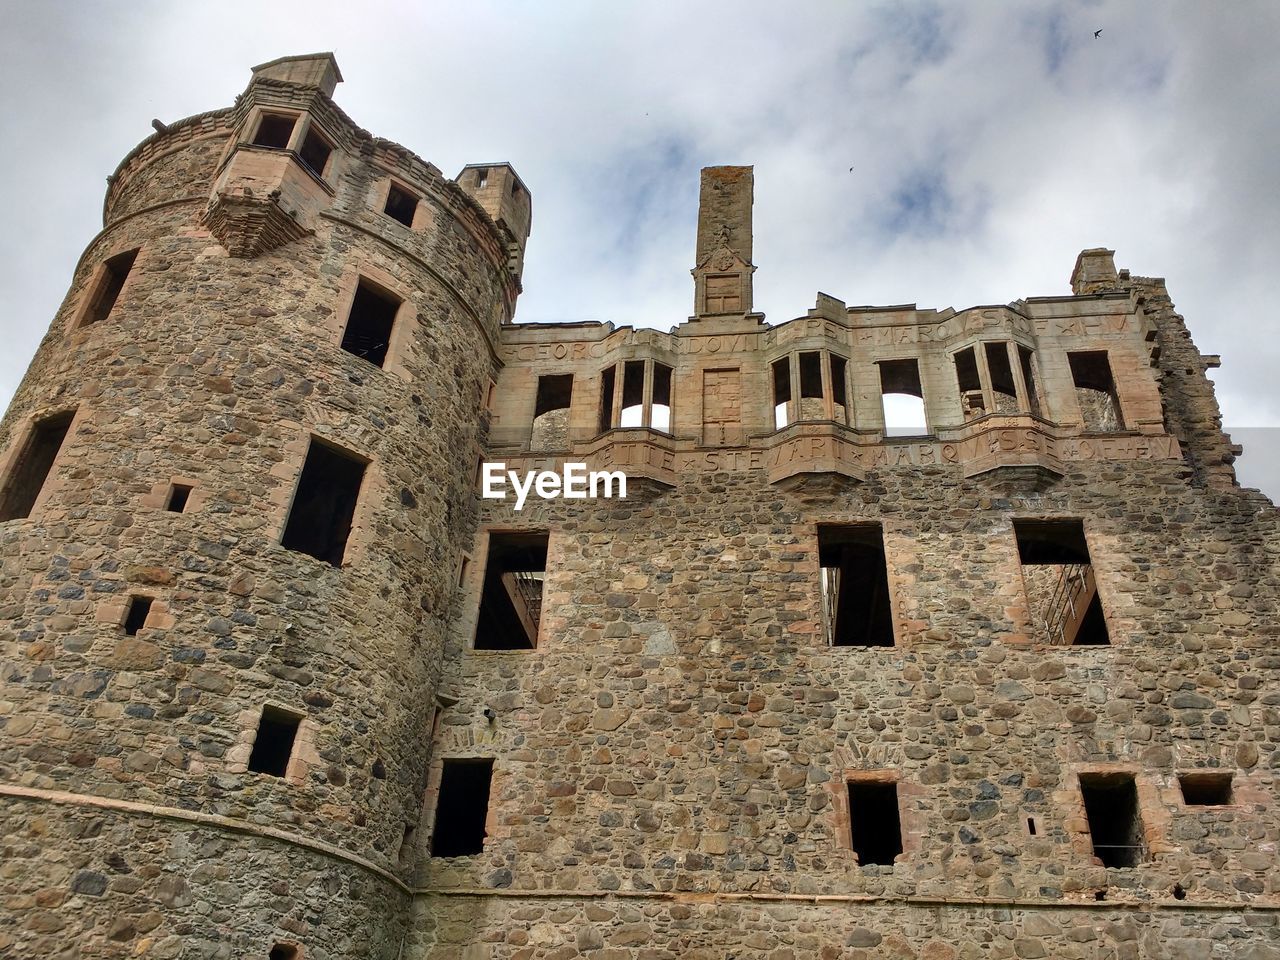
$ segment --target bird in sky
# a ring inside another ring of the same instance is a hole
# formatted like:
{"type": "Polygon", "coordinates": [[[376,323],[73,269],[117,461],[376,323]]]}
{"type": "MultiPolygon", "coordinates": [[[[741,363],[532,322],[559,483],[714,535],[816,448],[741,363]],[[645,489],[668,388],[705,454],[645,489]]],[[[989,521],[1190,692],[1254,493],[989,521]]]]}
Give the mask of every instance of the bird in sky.
{"type": "Polygon", "coordinates": [[[1101,32],[1102,34],[1102,29],[1101,29],[1094,31],[1093,37],[1096,39],[1100,38],[1101,32]]]}

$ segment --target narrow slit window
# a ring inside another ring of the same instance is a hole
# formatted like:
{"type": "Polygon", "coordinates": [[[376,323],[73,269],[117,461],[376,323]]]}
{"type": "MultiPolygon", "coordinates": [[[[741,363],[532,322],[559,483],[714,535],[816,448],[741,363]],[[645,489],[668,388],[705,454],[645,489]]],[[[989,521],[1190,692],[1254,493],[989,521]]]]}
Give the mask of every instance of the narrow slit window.
{"type": "Polygon", "coordinates": [[[407,227],[412,227],[418,203],[418,197],[392,183],[389,188],[386,202],[384,206],[384,214],[407,227]]]}
{"type": "Polygon", "coordinates": [[[842,357],[832,354],[830,358],[832,391],[833,395],[833,410],[836,420],[841,423],[848,424],[847,391],[847,361],[842,357]]]}
{"type": "Polygon", "coordinates": [[[928,434],[928,427],[918,362],[914,359],[879,361],[882,398],[886,436],[916,436],[928,434]]]}
{"type": "Polygon", "coordinates": [[[1228,772],[1196,772],[1180,774],[1178,779],[1185,806],[1219,806],[1232,804],[1232,774],[1228,772]]]}
{"type": "Polygon", "coordinates": [[[1134,777],[1129,774],[1081,774],[1080,783],[1094,854],[1109,868],[1134,867],[1147,859],[1134,777]]]}
{"type": "Polygon", "coordinates": [[[1124,429],[1119,400],[1106,351],[1091,351],[1067,354],[1085,431],[1090,432],[1116,432],[1124,429]]]}
{"type": "Polygon", "coordinates": [[[800,396],[798,419],[803,420],[826,419],[826,414],[823,397],[821,362],[821,353],[816,351],[800,353],[798,357],[800,396]]]}
{"type": "Polygon", "coordinates": [[[483,189],[488,185],[489,173],[488,168],[477,168],[475,174],[475,181],[478,189],[483,189]]]}
{"type": "Polygon", "coordinates": [[[293,116],[270,114],[263,114],[252,142],[254,145],[276,149],[286,149],[289,145],[297,118],[293,116]]]}
{"type": "Polygon", "coordinates": [[[852,847],[861,866],[878,865],[891,866],[903,851],[900,818],[896,783],[891,781],[854,780],[848,782],[849,811],[852,847]]]}
{"type": "Polygon", "coordinates": [[[612,415],[615,389],[616,365],[612,365],[601,372],[601,390],[598,427],[601,434],[612,428],[612,415]]]}
{"type": "Polygon", "coordinates": [[[352,302],[341,346],[343,350],[365,359],[379,367],[384,367],[395,319],[402,301],[393,295],[382,290],[365,280],[360,279],[352,302]]]}
{"type": "Polygon", "coordinates": [[[1019,360],[1026,389],[1030,412],[1036,415],[1040,414],[1039,401],[1034,372],[1032,356],[1032,351],[1019,345],[1018,350],[1019,360]]]}
{"type": "Polygon", "coordinates": [[[45,484],[68,433],[74,416],[74,410],[49,416],[36,422],[10,467],[0,497],[0,522],[28,517],[45,484]]]}
{"type": "Polygon", "coordinates": [[[313,437],[302,469],[282,541],[283,547],[305,553],[335,566],[342,564],[366,464],[363,460],[318,441],[313,437]]]}
{"type": "Polygon", "coordinates": [[[326,138],[315,129],[314,124],[308,128],[298,155],[299,159],[306,167],[318,177],[323,178],[332,152],[332,146],[326,138]]]}
{"type": "Polygon", "coordinates": [[[985,396],[982,387],[975,355],[973,348],[967,348],[956,353],[954,358],[964,420],[976,419],[987,413],[985,396]]]}
{"type": "Polygon", "coordinates": [[[166,510],[170,512],[182,513],[186,511],[193,488],[191,485],[175,483],[171,486],[166,504],[166,510]]]}
{"type": "Polygon", "coordinates": [[[986,358],[994,396],[994,412],[1000,414],[1015,414],[1019,412],[1017,393],[1007,342],[985,344],[986,358]]]}
{"type": "Polygon", "coordinates": [[[620,415],[620,427],[643,427],[643,405],[645,361],[626,361],[623,366],[623,380],[622,407],[620,415]]]}
{"type": "Polygon", "coordinates": [[[539,376],[537,383],[534,417],[531,430],[530,447],[535,450],[558,450],[569,449],[569,415],[574,379],[572,374],[539,376]]]}
{"type": "Polygon", "coordinates": [[[123,625],[124,633],[130,636],[136,636],[145,625],[153,603],[153,598],[144,596],[133,596],[129,600],[123,625]]]}
{"type": "Polygon", "coordinates": [[[653,367],[653,392],[651,410],[650,426],[655,429],[666,432],[671,432],[671,398],[672,368],[660,363],[655,363],[653,367]]]}
{"type": "Polygon", "coordinates": [[[1014,525],[1024,585],[1033,626],[1051,645],[1108,645],[1110,641],[1082,522],[1077,520],[1030,521],[1016,520],[1014,525]]]}
{"type": "Polygon", "coordinates": [[[547,560],[548,534],[544,532],[528,533],[494,532],[490,533],[474,647],[479,650],[531,650],[537,646],[547,560]]]}
{"type": "Polygon", "coordinates": [[[478,855],[483,852],[492,780],[493,759],[444,759],[431,842],[431,857],[453,857],[478,855]]]}
{"type": "Polygon", "coordinates": [[[894,646],[890,598],[882,529],[879,524],[857,524],[853,525],[818,525],[818,545],[820,569],[820,590],[824,628],[829,646],[894,646]]]}
{"type": "Polygon", "coordinates": [[[262,712],[248,763],[248,770],[277,777],[284,777],[290,760],[301,720],[301,716],[270,706],[264,706],[262,712]]]}
{"type": "Polygon", "coordinates": [[[790,363],[789,358],[785,357],[776,361],[772,365],[775,429],[781,429],[790,423],[789,408],[791,398],[791,386],[790,363]]]}
{"type": "Polygon", "coordinates": [[[107,319],[115,306],[136,260],[139,250],[133,249],[116,255],[106,260],[81,326],[90,325],[107,319]]]}

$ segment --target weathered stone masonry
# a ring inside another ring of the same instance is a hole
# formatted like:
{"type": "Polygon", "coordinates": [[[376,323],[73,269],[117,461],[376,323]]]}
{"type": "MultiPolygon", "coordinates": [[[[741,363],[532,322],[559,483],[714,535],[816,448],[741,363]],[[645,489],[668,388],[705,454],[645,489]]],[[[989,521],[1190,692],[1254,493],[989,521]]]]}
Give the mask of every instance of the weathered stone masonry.
{"type": "Polygon", "coordinates": [[[0,510],[38,465],[36,433],[71,422],[32,503],[1,524],[0,955],[73,957],[478,958],[982,958],[1279,958],[1277,512],[1261,494],[1237,488],[1207,368],[1160,281],[1116,271],[1110,250],[1082,252],[1069,294],[959,311],[850,306],[822,293],[805,316],[771,327],[752,308],[751,169],[704,170],[691,317],[667,333],[602,324],[512,325],[530,219],[529,192],[506,164],[472,164],[454,182],[403,149],[359,130],[332,102],[337,64],[320,54],[264,63],[234,107],[171,124],[134,150],[110,180],[103,221],[0,429],[0,510]],[[334,564],[280,544],[291,513],[309,508],[298,479],[315,449],[334,451],[364,472],[334,564]],[[627,500],[481,501],[476,466],[483,458],[523,470],[576,462],[628,472],[627,500]],[[431,857],[446,761],[493,761],[479,854],[431,857]],[[902,851],[883,864],[859,862],[849,782],[893,785],[902,851]],[[1087,792],[1131,783],[1137,811],[1133,866],[1115,866],[1087,792]],[[834,645],[833,608],[865,600],[887,617],[891,646],[834,645]],[[282,777],[253,770],[264,709],[297,725],[282,777]],[[492,649],[491,590],[524,604],[532,649],[492,649]],[[353,348],[351,319],[362,288],[395,305],[385,341],[376,322],[353,348]],[[925,430],[905,437],[885,422],[882,393],[917,393],[925,430]],[[1190,804],[1179,779],[1198,772],[1230,777],[1227,803],[1190,804]],[[494,544],[507,544],[511,575],[487,569],[494,544]],[[522,544],[545,542],[545,563],[521,566],[522,544]],[[886,592],[845,559],[882,568],[886,592]]]}

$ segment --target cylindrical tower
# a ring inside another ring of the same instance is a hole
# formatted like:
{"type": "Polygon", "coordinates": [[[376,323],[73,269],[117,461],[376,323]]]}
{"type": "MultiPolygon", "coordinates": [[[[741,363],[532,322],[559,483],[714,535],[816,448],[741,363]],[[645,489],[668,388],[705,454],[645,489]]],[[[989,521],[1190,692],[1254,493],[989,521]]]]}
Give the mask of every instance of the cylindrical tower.
{"type": "Polygon", "coordinates": [[[508,165],[468,166],[454,182],[403,148],[362,131],[329,99],[340,75],[330,54],[286,58],[259,66],[235,106],[164,126],[132,152],[109,180],[102,231],[86,248],[69,290],[0,428],[0,618],[4,689],[0,697],[0,807],[5,843],[0,955],[61,957],[396,958],[404,929],[444,628],[462,550],[473,534],[472,482],[484,432],[499,328],[513,313],[530,213],[528,193],[508,165]]]}

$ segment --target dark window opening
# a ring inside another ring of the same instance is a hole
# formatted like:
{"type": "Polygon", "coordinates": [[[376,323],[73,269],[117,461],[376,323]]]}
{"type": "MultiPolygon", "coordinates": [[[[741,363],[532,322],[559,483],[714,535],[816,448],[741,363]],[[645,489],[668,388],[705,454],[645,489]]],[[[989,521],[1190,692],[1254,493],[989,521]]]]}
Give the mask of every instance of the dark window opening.
{"type": "Polygon", "coordinates": [[[75,411],[68,411],[47,417],[35,423],[22,448],[11,465],[0,500],[0,522],[28,517],[46,481],[69,430],[75,411]]]}
{"type": "Polygon", "coordinates": [[[332,145],[315,129],[314,125],[308,128],[298,155],[302,163],[318,177],[323,177],[332,152],[332,145]]]}
{"type": "Polygon", "coordinates": [[[1124,429],[1120,406],[1106,350],[1067,354],[1085,430],[1091,432],[1112,432],[1124,429]]]}
{"type": "Polygon", "coordinates": [[[1014,527],[1029,610],[1033,624],[1049,643],[1057,645],[1108,645],[1110,641],[1082,523],[1078,520],[1035,521],[1015,520],[1014,527]]]}
{"type": "Polygon", "coordinates": [[[301,960],[301,953],[298,947],[294,944],[282,943],[276,943],[271,949],[268,956],[268,960],[301,960]]]}
{"type": "Polygon", "coordinates": [[[616,365],[606,368],[601,375],[601,390],[598,427],[600,433],[608,431],[612,426],[612,417],[615,389],[616,365]]]}
{"type": "Polygon", "coordinates": [[[780,429],[788,425],[790,421],[789,414],[789,405],[791,398],[791,386],[790,363],[789,358],[785,357],[776,361],[772,365],[775,420],[775,429],[780,429]]]}
{"type": "Polygon", "coordinates": [[[171,487],[165,509],[170,512],[184,513],[194,486],[174,483],[171,487]]]}
{"type": "Polygon", "coordinates": [[[412,227],[419,199],[414,195],[400,188],[394,184],[390,185],[383,213],[407,227],[412,227]]]}
{"type": "Polygon", "coordinates": [[[961,396],[963,416],[965,420],[974,419],[987,413],[984,393],[973,348],[967,348],[954,355],[958,384],[961,396]]]}
{"type": "Polygon", "coordinates": [[[827,419],[823,396],[821,352],[801,352],[798,357],[799,381],[799,402],[798,419],[803,420],[827,419]]]}
{"type": "Polygon", "coordinates": [[[1116,868],[1132,867],[1144,862],[1146,855],[1135,781],[1131,774],[1081,774],[1080,782],[1094,853],[1107,867],[1116,868]]]}
{"type": "Polygon", "coordinates": [[[1033,366],[1032,351],[1019,345],[1018,352],[1022,373],[1027,395],[1030,412],[1039,416],[1040,411],[1033,366]]]}
{"type": "Polygon", "coordinates": [[[277,149],[284,149],[288,147],[297,118],[292,116],[268,114],[263,114],[260,121],[252,143],[257,146],[267,147],[277,149]]]}
{"type": "Polygon", "coordinates": [[[530,444],[531,448],[538,450],[556,450],[567,449],[569,445],[569,410],[572,398],[573,374],[538,376],[530,444]]]}
{"type": "Polygon", "coordinates": [[[145,624],[153,603],[153,598],[142,596],[132,596],[129,601],[123,626],[125,634],[130,636],[137,635],[145,624]]]}
{"type": "Polygon", "coordinates": [[[1027,817],[1027,824],[1028,834],[1031,836],[1037,836],[1037,826],[1034,817],[1027,817]]]}
{"type": "Polygon", "coordinates": [[[653,363],[653,373],[652,398],[650,424],[652,428],[666,432],[671,432],[671,396],[672,368],[660,363],[653,363]]]}
{"type": "Polygon", "coordinates": [[[89,325],[107,319],[114,307],[137,257],[139,250],[135,249],[111,257],[104,263],[102,273],[84,317],[82,325],[89,325]]]}
{"type": "Polygon", "coordinates": [[[477,168],[475,173],[476,181],[476,185],[478,189],[482,189],[486,187],[488,183],[488,168],[477,168]]]}
{"type": "Polygon", "coordinates": [[[1017,398],[1017,391],[1009,355],[1007,342],[987,343],[985,347],[988,370],[994,395],[995,412],[1001,414],[1016,414],[1020,410],[1017,398]]]}
{"type": "Polygon", "coordinates": [[[277,777],[285,776],[301,720],[301,716],[270,706],[264,706],[248,763],[248,770],[277,777]]]}
{"type": "Polygon", "coordinates": [[[622,405],[620,416],[620,427],[636,427],[643,426],[643,406],[645,361],[628,361],[623,364],[622,405]]]}
{"type": "Polygon", "coordinates": [[[831,646],[893,646],[894,642],[887,573],[882,531],[879,524],[818,525],[818,541],[823,619],[828,642],[831,646]]]}
{"type": "Polygon", "coordinates": [[[431,856],[436,857],[453,857],[482,854],[486,834],[485,824],[488,814],[493,765],[493,759],[445,759],[443,765],[431,846],[431,856]]]}
{"type": "Polygon", "coordinates": [[[343,350],[365,359],[379,367],[383,367],[387,354],[392,330],[401,302],[398,298],[377,288],[362,278],[358,284],[352,303],[341,346],[343,350]]]}
{"type": "Polygon", "coordinates": [[[282,541],[283,547],[305,553],[335,566],[341,566],[366,465],[364,461],[327,445],[313,438],[300,476],[282,541]]]}
{"type": "Polygon", "coordinates": [[[544,532],[531,533],[496,532],[490,533],[475,641],[475,650],[506,650],[533,649],[537,645],[547,557],[548,534],[544,532]]]}
{"type": "Polygon", "coordinates": [[[918,363],[915,359],[879,361],[883,411],[886,436],[915,436],[928,434],[928,427],[918,363]]]}
{"type": "Polygon", "coordinates": [[[833,406],[836,419],[840,422],[847,423],[847,360],[834,354],[830,356],[833,406]]]}
{"type": "Polygon", "coordinates": [[[1180,774],[1178,779],[1184,803],[1188,806],[1214,806],[1229,805],[1232,801],[1232,774],[1217,772],[1199,772],[1180,774]]]}
{"type": "Polygon", "coordinates": [[[849,808],[852,846],[861,866],[891,865],[903,851],[896,782],[856,780],[848,783],[849,808]]]}

